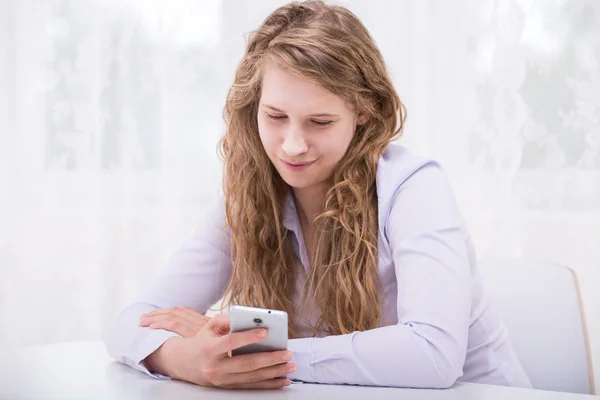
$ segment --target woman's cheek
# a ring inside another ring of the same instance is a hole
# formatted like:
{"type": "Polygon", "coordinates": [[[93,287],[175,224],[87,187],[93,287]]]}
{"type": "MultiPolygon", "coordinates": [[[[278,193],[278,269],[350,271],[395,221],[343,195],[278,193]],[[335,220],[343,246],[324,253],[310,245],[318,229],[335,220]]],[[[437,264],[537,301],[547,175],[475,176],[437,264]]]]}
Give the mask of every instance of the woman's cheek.
{"type": "Polygon", "coordinates": [[[323,135],[318,137],[318,141],[319,151],[322,154],[335,159],[339,159],[343,156],[347,149],[351,141],[352,135],[347,133],[345,129],[338,129],[329,133],[329,135],[323,135]]]}
{"type": "Polygon", "coordinates": [[[267,125],[263,126],[259,126],[259,131],[260,137],[267,154],[271,155],[277,153],[278,147],[278,134],[277,130],[267,124],[267,125]]]}

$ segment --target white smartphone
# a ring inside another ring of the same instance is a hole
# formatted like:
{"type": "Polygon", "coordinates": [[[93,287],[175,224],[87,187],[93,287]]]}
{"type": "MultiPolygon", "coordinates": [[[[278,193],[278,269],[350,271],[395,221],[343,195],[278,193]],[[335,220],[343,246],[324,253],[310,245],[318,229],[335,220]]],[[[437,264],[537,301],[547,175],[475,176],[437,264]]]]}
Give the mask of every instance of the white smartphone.
{"type": "Polygon", "coordinates": [[[287,350],[288,332],[288,315],[285,311],[267,309],[237,305],[232,305],[230,309],[230,332],[238,332],[258,328],[262,328],[267,329],[268,335],[265,339],[259,342],[241,347],[232,351],[233,356],[237,355],[264,352],[283,350],[287,350]]]}

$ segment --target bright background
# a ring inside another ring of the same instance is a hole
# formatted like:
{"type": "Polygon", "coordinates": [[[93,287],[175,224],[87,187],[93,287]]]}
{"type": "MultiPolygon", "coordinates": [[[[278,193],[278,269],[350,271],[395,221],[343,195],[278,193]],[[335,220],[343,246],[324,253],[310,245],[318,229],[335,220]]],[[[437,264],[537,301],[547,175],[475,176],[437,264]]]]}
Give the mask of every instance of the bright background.
{"type": "MultiPolygon", "coordinates": [[[[283,1],[99,0],[0,0],[0,345],[44,343],[82,339],[101,339],[115,316],[201,221],[205,208],[219,194],[221,168],[215,146],[224,129],[220,111],[236,65],[243,53],[246,35],[283,1]]],[[[512,257],[564,263],[579,272],[598,383],[600,376],[600,1],[584,0],[391,0],[387,1],[345,1],[370,30],[385,57],[398,92],[408,108],[408,121],[402,143],[416,152],[438,159],[448,172],[469,225],[480,257],[512,257]]]]}

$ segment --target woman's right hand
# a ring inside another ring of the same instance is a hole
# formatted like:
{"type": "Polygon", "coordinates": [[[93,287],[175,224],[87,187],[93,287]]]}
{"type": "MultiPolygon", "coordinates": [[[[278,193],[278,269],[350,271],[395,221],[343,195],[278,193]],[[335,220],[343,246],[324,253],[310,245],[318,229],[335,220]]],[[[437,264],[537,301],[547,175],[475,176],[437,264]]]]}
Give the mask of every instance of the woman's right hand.
{"type": "Polygon", "coordinates": [[[275,389],[287,386],[292,382],[286,378],[279,378],[295,371],[296,365],[287,363],[292,359],[292,353],[286,350],[233,356],[229,356],[234,349],[263,340],[267,334],[266,329],[254,329],[242,332],[230,333],[229,315],[223,314],[212,317],[194,336],[188,338],[174,337],[169,339],[145,360],[146,364],[149,368],[177,379],[205,386],[235,389],[275,389]]]}

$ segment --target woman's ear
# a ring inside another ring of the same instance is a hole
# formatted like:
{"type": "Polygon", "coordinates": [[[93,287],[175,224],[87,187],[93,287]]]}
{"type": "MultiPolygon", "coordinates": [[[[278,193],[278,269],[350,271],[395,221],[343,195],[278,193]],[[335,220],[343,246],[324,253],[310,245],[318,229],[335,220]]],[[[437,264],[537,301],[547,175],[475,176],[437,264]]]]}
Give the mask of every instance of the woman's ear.
{"type": "Polygon", "coordinates": [[[369,121],[370,117],[366,112],[361,112],[357,115],[356,124],[359,126],[363,125],[367,122],[369,121]]]}
{"type": "MultiPolygon", "coordinates": [[[[364,110],[359,112],[357,116],[356,123],[359,126],[363,125],[369,121],[371,117],[371,115],[366,111],[364,110]]],[[[376,102],[372,98],[369,102],[371,103],[371,106],[375,107],[376,102]]]]}

